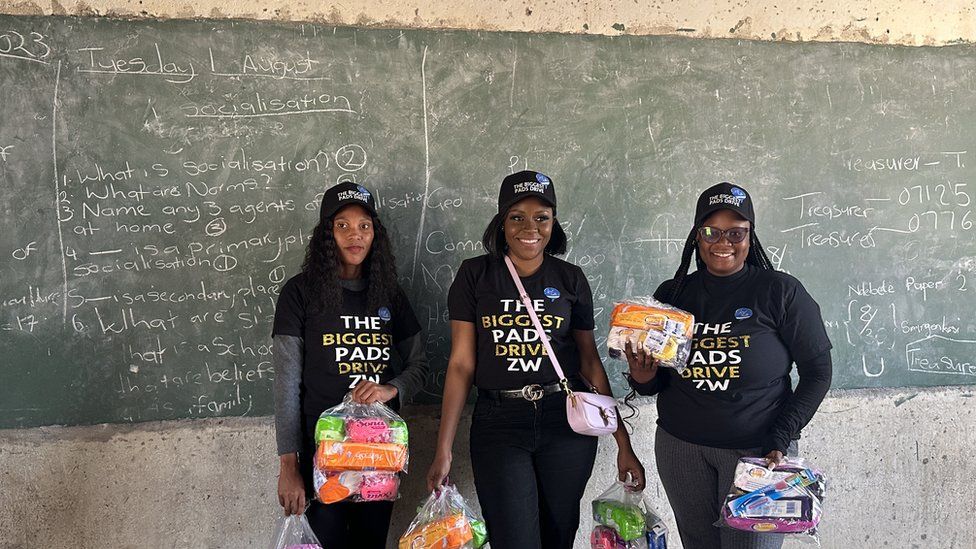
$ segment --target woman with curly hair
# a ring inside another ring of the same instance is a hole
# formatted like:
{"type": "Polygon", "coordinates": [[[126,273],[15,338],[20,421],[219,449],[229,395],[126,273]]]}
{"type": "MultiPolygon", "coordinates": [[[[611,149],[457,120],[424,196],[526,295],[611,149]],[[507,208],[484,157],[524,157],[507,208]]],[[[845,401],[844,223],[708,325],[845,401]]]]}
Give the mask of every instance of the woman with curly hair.
{"type": "MultiPolygon", "coordinates": [[[[280,460],[278,498],[286,514],[301,514],[311,499],[315,424],[321,412],[338,404],[350,390],[354,400],[364,403],[383,402],[396,409],[424,387],[428,369],[424,341],[418,321],[402,289],[398,286],[395,260],[387,232],[376,213],[374,197],[365,187],[351,183],[342,183],[324,191],[319,221],[310,240],[301,273],[288,280],[278,298],[273,330],[275,366],[275,414],[277,447],[280,460]],[[392,351],[397,351],[404,368],[394,372],[392,351]]],[[[325,548],[384,548],[394,502],[364,502],[312,503],[305,515],[325,548]]]]}

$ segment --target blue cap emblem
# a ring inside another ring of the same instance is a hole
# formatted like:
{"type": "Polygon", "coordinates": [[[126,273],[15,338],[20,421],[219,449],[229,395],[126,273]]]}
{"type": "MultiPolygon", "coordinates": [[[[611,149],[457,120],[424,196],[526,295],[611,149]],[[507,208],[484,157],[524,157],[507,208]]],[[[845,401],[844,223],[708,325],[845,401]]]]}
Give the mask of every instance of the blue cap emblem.
{"type": "Polygon", "coordinates": [[[738,198],[744,198],[747,196],[746,195],[745,191],[740,188],[736,187],[731,187],[730,191],[732,195],[738,198]]]}
{"type": "Polygon", "coordinates": [[[742,320],[750,318],[753,314],[753,311],[749,308],[744,307],[737,309],[734,313],[734,317],[738,320],[742,320]]]}
{"type": "Polygon", "coordinates": [[[553,301],[561,296],[559,290],[553,287],[548,287],[544,289],[544,295],[553,301]]]}
{"type": "Polygon", "coordinates": [[[544,185],[548,185],[551,181],[550,180],[546,175],[540,173],[536,173],[536,180],[540,183],[544,185]]]}
{"type": "Polygon", "coordinates": [[[364,194],[368,196],[370,195],[370,192],[364,187],[362,185],[358,185],[357,188],[359,192],[364,194]]]}
{"type": "Polygon", "coordinates": [[[382,321],[388,321],[391,319],[391,315],[390,310],[386,307],[382,307],[378,309],[378,315],[382,321]]]}

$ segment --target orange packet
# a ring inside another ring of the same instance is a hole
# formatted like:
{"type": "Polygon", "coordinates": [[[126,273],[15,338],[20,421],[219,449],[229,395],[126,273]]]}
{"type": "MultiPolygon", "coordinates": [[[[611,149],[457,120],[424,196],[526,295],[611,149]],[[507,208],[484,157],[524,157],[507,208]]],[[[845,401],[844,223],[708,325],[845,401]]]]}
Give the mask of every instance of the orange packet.
{"type": "Polygon", "coordinates": [[[685,337],[690,339],[693,335],[693,315],[683,311],[671,308],[662,308],[653,306],[629,303],[618,303],[613,309],[610,322],[611,326],[616,326],[637,329],[647,331],[651,330],[666,333],[670,332],[669,327],[679,324],[685,337]]]}
{"type": "Polygon", "coordinates": [[[467,543],[473,540],[473,534],[468,520],[463,513],[458,513],[433,522],[427,523],[412,531],[406,533],[399,539],[399,549],[461,549],[467,543]]]}
{"type": "Polygon", "coordinates": [[[402,445],[390,443],[360,443],[333,441],[323,441],[319,444],[316,454],[315,461],[318,469],[338,471],[362,470],[402,471],[406,465],[407,455],[407,448],[402,445]]]}

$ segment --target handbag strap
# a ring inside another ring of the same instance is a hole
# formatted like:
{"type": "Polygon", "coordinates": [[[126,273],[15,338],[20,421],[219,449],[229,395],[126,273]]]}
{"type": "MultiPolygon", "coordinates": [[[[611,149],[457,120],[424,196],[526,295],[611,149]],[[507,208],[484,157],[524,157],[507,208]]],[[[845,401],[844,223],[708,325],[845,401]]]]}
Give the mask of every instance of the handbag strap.
{"type": "Polygon", "coordinates": [[[531,299],[526,292],[515,267],[510,257],[506,255],[504,259],[513,280],[518,290],[520,297],[549,356],[551,363],[555,370],[560,381],[560,385],[567,394],[572,394],[567,380],[554,352],[550,342],[532,305],[531,299]]]}

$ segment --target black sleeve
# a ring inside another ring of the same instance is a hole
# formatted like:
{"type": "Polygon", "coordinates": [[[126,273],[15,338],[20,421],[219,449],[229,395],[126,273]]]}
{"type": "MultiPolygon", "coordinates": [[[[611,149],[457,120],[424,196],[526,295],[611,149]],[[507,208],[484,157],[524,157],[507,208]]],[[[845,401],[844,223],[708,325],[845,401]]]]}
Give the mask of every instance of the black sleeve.
{"type": "Polygon", "coordinates": [[[417,335],[420,331],[421,327],[411,306],[410,302],[402,288],[397,287],[397,296],[394,305],[393,319],[394,323],[393,328],[393,341],[395,345],[413,336],[417,335]]]}
{"type": "Polygon", "coordinates": [[[827,335],[819,306],[816,301],[812,298],[799,281],[791,279],[792,283],[786,286],[782,300],[781,318],[777,322],[779,336],[789,350],[794,361],[798,363],[820,355],[826,351],[832,349],[832,345],[827,335]]]}
{"type": "Polygon", "coordinates": [[[669,368],[659,368],[658,372],[654,378],[648,382],[643,384],[635,382],[629,375],[627,377],[629,385],[639,394],[645,396],[652,396],[658,394],[668,386],[671,372],[669,368]]]}
{"type": "Polygon", "coordinates": [[[577,300],[573,305],[572,310],[570,328],[576,330],[584,330],[591,331],[595,329],[593,298],[591,288],[585,275],[580,267],[576,267],[576,279],[575,289],[577,300]]]}
{"type": "Polygon", "coordinates": [[[454,320],[467,321],[472,323],[476,321],[476,303],[474,291],[475,287],[475,274],[471,260],[465,260],[461,265],[449,290],[448,299],[449,319],[454,320]]]}
{"type": "Polygon", "coordinates": [[[815,357],[796,361],[799,379],[796,389],[782,409],[763,443],[762,452],[764,456],[772,450],[780,450],[785,456],[791,440],[797,438],[801,430],[811,419],[824,398],[831,384],[832,372],[832,362],[829,350],[815,357]]]}
{"type": "Polygon", "coordinates": [[[283,287],[277,301],[274,318],[272,336],[285,335],[299,337],[304,337],[305,309],[305,300],[301,290],[298,277],[293,277],[283,287]]]}

